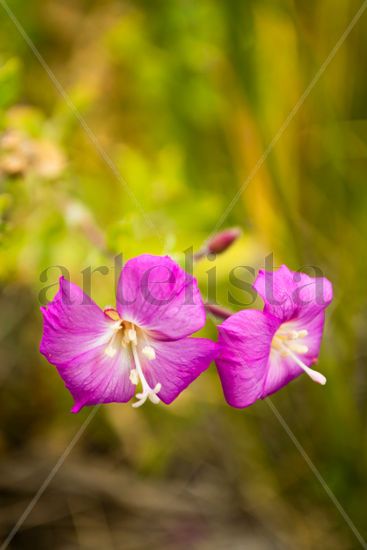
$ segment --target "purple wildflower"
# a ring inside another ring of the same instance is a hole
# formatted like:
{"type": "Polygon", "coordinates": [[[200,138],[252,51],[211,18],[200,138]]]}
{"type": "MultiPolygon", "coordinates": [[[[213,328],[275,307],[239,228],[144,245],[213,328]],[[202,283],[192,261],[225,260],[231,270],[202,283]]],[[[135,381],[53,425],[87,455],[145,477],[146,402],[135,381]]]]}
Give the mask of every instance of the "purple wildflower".
{"type": "Polygon", "coordinates": [[[263,311],[245,310],[232,315],[219,326],[219,340],[220,350],[216,362],[226,400],[232,406],[240,408],[246,407],[263,398],[277,391],[304,372],[313,380],[321,384],[326,384],[326,378],[320,373],[310,368],[318,359],[322,337],[325,315],[324,311],[332,299],[332,284],[325,278],[312,278],[307,275],[293,272],[283,265],[278,270],[271,272],[260,271],[253,286],[263,299],[265,304],[263,311]]]}
{"type": "Polygon", "coordinates": [[[40,351],[57,369],[75,402],[71,412],[77,412],[84,406],[113,402],[127,402],[133,397],[139,384],[141,389],[136,395],[135,407],[142,405],[148,397],[153,403],[163,402],[169,404],[196,378],[207,368],[216,355],[217,344],[206,339],[187,337],[203,327],[205,323],[205,311],[196,280],[185,272],[168,257],[144,255],[129,260],[122,270],[118,284],[116,308],[101,309],[75,285],[61,278],[59,291],[52,302],[41,309],[44,317],[44,330],[40,351]]]}

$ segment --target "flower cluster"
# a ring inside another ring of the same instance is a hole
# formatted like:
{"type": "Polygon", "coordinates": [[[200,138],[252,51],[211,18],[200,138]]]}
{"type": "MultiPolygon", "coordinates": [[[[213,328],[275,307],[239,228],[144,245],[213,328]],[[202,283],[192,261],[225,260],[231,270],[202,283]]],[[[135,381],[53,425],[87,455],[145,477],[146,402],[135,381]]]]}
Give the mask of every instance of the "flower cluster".
{"type": "Polygon", "coordinates": [[[73,413],[85,406],[114,402],[127,402],[135,395],[134,407],[138,407],[147,401],[170,403],[215,360],[227,402],[234,407],[246,407],[276,391],[305,371],[317,383],[324,384],[326,380],[324,376],[310,367],[318,358],[324,323],[324,310],[332,298],[332,287],[327,279],[310,277],[304,274],[294,273],[284,266],[274,272],[260,272],[253,286],[266,302],[263,312],[248,309],[231,315],[220,325],[218,342],[191,336],[205,325],[206,316],[204,304],[195,278],[189,275],[169,257],[142,255],[128,261],[121,272],[117,288],[116,307],[101,309],[77,286],[61,277],[59,291],[51,303],[41,308],[45,322],[40,351],[56,368],[74,399],[73,413]]]}

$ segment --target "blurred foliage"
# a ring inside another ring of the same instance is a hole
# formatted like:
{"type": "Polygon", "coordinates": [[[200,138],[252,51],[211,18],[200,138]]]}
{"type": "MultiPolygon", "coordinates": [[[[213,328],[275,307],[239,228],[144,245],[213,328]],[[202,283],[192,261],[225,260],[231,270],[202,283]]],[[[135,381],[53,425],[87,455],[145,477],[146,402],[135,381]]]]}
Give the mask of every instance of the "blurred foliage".
{"type": "MultiPolygon", "coordinates": [[[[256,0],[96,1],[7,0],[9,5],[50,68],[47,73],[0,5],[0,247],[1,323],[0,378],[2,391],[0,449],[3,493],[0,532],[5,537],[89,411],[70,416],[71,400],[56,373],[37,352],[42,328],[38,306],[46,287],[56,283],[63,265],[74,282],[82,285],[84,269],[107,265],[109,274],[93,273],[92,297],[102,306],[114,300],[113,256],[122,252],[125,258],[144,252],[170,254],[181,262],[187,249],[200,248],[358,9],[361,2],[349,0],[330,1],[256,0]]],[[[14,541],[14,548],[149,548],[324,548],[357,548],[359,543],[265,402],[259,402],[246,411],[231,410],[224,402],[214,366],[170,407],[148,405],[137,411],[126,405],[104,405],[14,541]]],[[[233,266],[261,267],[269,253],[294,269],[318,266],[335,285],[335,301],[330,309],[320,364],[329,381],[324,389],[301,377],[272,399],[363,536],[367,537],[365,520],[367,379],[366,373],[367,285],[367,190],[365,182],[367,151],[366,79],[363,54],[367,46],[367,22],[364,14],[273,150],[226,218],[225,225],[240,225],[244,235],[224,256],[202,262],[195,269],[205,296],[209,274],[216,270],[218,300],[228,306],[228,290],[245,304],[249,298],[227,281],[233,266]]],[[[216,338],[215,325],[210,318],[204,334],[216,338]]],[[[237,276],[251,282],[252,273],[239,270],[237,276]]],[[[51,299],[55,285],[45,295],[51,299]]]]}

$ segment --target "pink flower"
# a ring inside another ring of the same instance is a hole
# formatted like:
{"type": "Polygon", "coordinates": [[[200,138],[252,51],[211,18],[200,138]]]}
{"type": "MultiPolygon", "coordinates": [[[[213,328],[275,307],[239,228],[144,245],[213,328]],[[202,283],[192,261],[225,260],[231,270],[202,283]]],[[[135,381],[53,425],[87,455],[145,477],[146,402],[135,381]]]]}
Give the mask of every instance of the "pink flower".
{"type": "Polygon", "coordinates": [[[332,284],[325,278],[312,278],[305,274],[293,272],[283,265],[278,270],[271,272],[260,271],[253,286],[265,302],[264,311],[244,310],[231,316],[219,326],[219,340],[220,350],[216,362],[226,400],[233,407],[243,408],[277,391],[304,372],[313,380],[321,384],[326,384],[326,378],[320,373],[310,368],[318,359],[323,331],[325,314],[324,310],[332,299],[332,284]]]}
{"type": "Polygon", "coordinates": [[[196,280],[187,274],[168,257],[143,255],[128,261],[122,270],[118,284],[116,308],[107,308],[103,311],[75,285],[61,278],[59,291],[52,302],[41,309],[44,317],[44,329],[40,351],[57,369],[75,402],[71,412],[78,412],[83,406],[114,402],[127,402],[133,397],[139,384],[141,389],[136,395],[137,401],[132,406],[140,406],[148,398],[154,403],[162,402],[169,404],[196,378],[207,368],[216,355],[217,344],[202,338],[187,337],[205,325],[205,311],[196,280]]]}

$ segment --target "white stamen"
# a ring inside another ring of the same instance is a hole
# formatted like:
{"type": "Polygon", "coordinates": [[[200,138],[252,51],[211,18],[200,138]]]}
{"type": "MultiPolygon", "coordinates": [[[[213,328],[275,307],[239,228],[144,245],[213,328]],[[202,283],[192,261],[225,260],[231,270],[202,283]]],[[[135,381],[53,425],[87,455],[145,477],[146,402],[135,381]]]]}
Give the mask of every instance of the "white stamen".
{"type": "Polygon", "coordinates": [[[105,353],[108,357],[113,358],[116,354],[116,348],[111,345],[110,345],[105,349],[105,353]]]}
{"type": "Polygon", "coordinates": [[[112,326],[112,331],[116,333],[121,329],[121,321],[115,321],[112,326]]]}
{"type": "Polygon", "coordinates": [[[154,360],[156,358],[156,354],[154,348],[150,346],[146,346],[142,349],[142,353],[150,360],[154,360]]]}
{"type": "Polygon", "coordinates": [[[121,324],[119,320],[118,322],[114,322],[111,326],[108,332],[108,340],[106,343],[108,344],[104,352],[108,357],[113,358],[116,354],[118,350],[118,334],[120,330],[121,326],[121,324]]]}
{"type": "MultiPolygon", "coordinates": [[[[138,407],[145,403],[148,398],[151,402],[156,404],[160,402],[158,394],[162,387],[160,383],[157,383],[154,388],[151,388],[145,377],[140,361],[137,349],[138,341],[138,335],[135,327],[132,323],[123,321],[120,318],[110,325],[107,342],[105,335],[103,343],[106,345],[104,352],[108,357],[113,358],[122,348],[129,348],[132,352],[135,368],[130,369],[129,378],[131,383],[137,387],[140,381],[142,392],[135,394],[138,401],[133,404],[133,407],[138,407]]],[[[154,348],[150,346],[144,346],[142,350],[143,355],[149,360],[153,360],[157,357],[154,348]]]]}
{"type": "Polygon", "coordinates": [[[131,347],[135,364],[136,370],[137,375],[140,380],[142,388],[142,392],[136,394],[137,401],[131,405],[135,408],[139,407],[144,404],[148,397],[152,403],[157,404],[161,401],[157,394],[161,389],[161,384],[157,383],[153,390],[149,385],[144,375],[141,365],[138,353],[136,348],[136,344],[132,343],[131,347]]]}
{"type": "Polygon", "coordinates": [[[326,377],[317,371],[314,370],[305,365],[291,349],[284,344],[280,342],[280,346],[284,352],[287,352],[297,364],[297,365],[301,367],[308,376],[314,381],[322,385],[326,385],[326,377]]]}
{"type": "Polygon", "coordinates": [[[136,369],[132,369],[130,372],[129,378],[132,384],[137,385],[139,381],[139,379],[138,374],[136,369]]]}
{"type": "Polygon", "coordinates": [[[289,348],[296,353],[301,354],[301,355],[304,354],[308,353],[309,349],[308,346],[294,342],[291,341],[288,345],[287,347],[289,348]]]}
{"type": "Polygon", "coordinates": [[[129,329],[127,332],[127,337],[130,343],[137,345],[137,337],[135,329],[129,329]]]}
{"type": "Polygon", "coordinates": [[[152,394],[149,394],[149,398],[152,403],[154,404],[158,404],[160,402],[160,398],[154,393],[150,393],[152,394]]]}
{"type": "Polygon", "coordinates": [[[308,336],[308,330],[304,329],[298,330],[286,330],[286,326],[283,325],[275,335],[272,342],[272,349],[277,351],[281,357],[291,357],[300,368],[314,381],[322,385],[326,384],[326,380],[325,376],[307,366],[298,356],[306,354],[309,352],[309,347],[301,342],[300,340],[308,336]]]}
{"type": "Polygon", "coordinates": [[[276,335],[279,339],[284,340],[294,340],[306,337],[308,334],[308,330],[304,329],[298,331],[296,330],[292,330],[288,332],[284,332],[280,329],[279,333],[276,335]]]}

